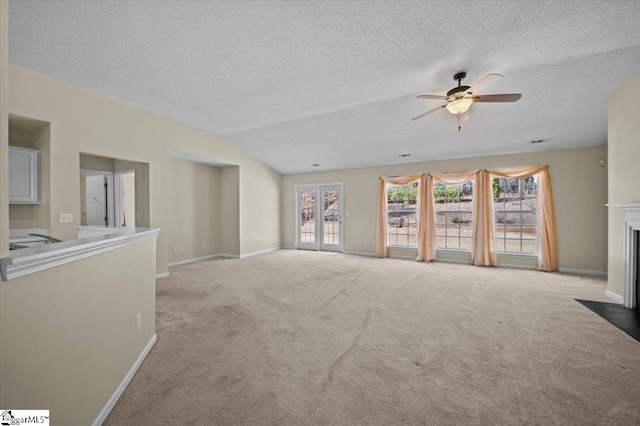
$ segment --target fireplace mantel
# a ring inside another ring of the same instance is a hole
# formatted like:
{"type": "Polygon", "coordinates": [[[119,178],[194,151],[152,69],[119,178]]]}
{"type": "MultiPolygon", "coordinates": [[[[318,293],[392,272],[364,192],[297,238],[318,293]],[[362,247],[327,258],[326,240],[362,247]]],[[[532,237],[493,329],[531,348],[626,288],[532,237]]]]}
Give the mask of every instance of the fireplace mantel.
{"type": "Polygon", "coordinates": [[[632,309],[636,309],[636,284],[638,269],[637,261],[638,257],[638,235],[640,232],[640,203],[633,203],[629,204],[619,204],[615,206],[625,211],[625,218],[624,237],[625,245],[624,258],[625,272],[623,296],[623,303],[625,307],[632,309]]]}

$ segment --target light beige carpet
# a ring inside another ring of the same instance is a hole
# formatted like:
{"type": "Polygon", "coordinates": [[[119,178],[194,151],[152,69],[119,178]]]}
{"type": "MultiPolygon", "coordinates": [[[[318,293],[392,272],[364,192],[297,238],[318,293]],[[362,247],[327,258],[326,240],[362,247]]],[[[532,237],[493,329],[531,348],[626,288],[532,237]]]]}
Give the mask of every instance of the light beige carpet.
{"type": "Polygon", "coordinates": [[[157,282],[157,327],[158,341],[107,420],[106,425],[200,424],[205,425],[388,425],[393,424],[538,425],[640,425],[640,343],[572,299],[577,298],[606,301],[604,280],[582,276],[438,263],[425,264],[405,260],[369,258],[345,255],[323,256],[311,252],[283,250],[246,259],[205,261],[173,268],[170,277],[157,282]]]}

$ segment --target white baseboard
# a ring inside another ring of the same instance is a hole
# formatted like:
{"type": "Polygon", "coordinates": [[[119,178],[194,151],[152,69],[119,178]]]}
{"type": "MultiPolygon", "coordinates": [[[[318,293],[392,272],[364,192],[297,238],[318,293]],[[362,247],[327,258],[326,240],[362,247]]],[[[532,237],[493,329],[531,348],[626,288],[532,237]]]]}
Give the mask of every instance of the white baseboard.
{"type": "Polygon", "coordinates": [[[559,272],[564,273],[569,273],[578,274],[589,275],[602,276],[607,277],[607,272],[601,271],[589,270],[577,269],[563,268],[559,268],[559,272]]]}
{"type": "Polygon", "coordinates": [[[122,381],[100,412],[92,424],[94,426],[98,426],[102,425],[132,379],[146,357],[158,339],[155,333],[141,353],[136,361],[122,381]]]}
{"type": "Polygon", "coordinates": [[[168,272],[163,272],[165,273],[156,274],[155,277],[156,280],[159,279],[168,277],[171,274],[168,272]]]}
{"type": "Polygon", "coordinates": [[[219,254],[211,254],[213,255],[208,255],[195,258],[187,259],[179,261],[169,263],[167,267],[172,267],[181,265],[191,263],[198,261],[205,260],[213,259],[219,257],[223,257],[219,254]]]}
{"type": "Polygon", "coordinates": [[[412,260],[416,261],[415,260],[417,256],[418,255],[414,256],[398,255],[391,255],[388,257],[398,259],[412,260]]]}
{"type": "Polygon", "coordinates": [[[271,248],[255,252],[248,253],[240,255],[241,260],[242,259],[258,255],[274,251],[281,249],[281,247],[279,246],[277,247],[271,248]]]}
{"type": "Polygon", "coordinates": [[[240,256],[235,254],[220,253],[216,256],[224,258],[236,259],[240,258],[240,256]]]}
{"type": "Polygon", "coordinates": [[[295,250],[297,248],[293,246],[281,246],[281,249],[291,249],[295,250]]]}
{"type": "Polygon", "coordinates": [[[623,297],[612,292],[608,290],[607,289],[605,293],[608,298],[612,299],[615,303],[622,304],[624,303],[624,301],[623,297]]]}
{"type": "Polygon", "coordinates": [[[498,263],[497,267],[513,269],[533,270],[537,270],[537,266],[535,265],[530,265],[510,264],[502,264],[498,263]]]}
{"type": "Polygon", "coordinates": [[[461,264],[467,265],[471,265],[471,262],[467,260],[455,259],[437,259],[437,257],[434,261],[434,262],[441,263],[461,264]]]}
{"type": "Polygon", "coordinates": [[[362,252],[344,251],[343,253],[345,254],[361,256],[370,257],[376,257],[376,254],[374,253],[362,252]]]}

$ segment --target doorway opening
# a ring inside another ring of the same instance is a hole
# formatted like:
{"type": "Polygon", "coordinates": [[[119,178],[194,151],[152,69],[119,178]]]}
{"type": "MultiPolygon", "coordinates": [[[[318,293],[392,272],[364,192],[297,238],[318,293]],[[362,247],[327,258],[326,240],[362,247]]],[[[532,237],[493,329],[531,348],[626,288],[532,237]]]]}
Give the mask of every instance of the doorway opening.
{"type": "Polygon", "coordinates": [[[80,169],[81,187],[81,200],[82,208],[81,225],[106,226],[114,226],[114,209],[113,184],[113,172],[89,169],[80,169]]]}
{"type": "Polygon", "coordinates": [[[135,170],[127,170],[129,171],[115,172],[114,198],[115,216],[117,226],[126,227],[136,227],[135,190],[135,170]]]}
{"type": "Polygon", "coordinates": [[[343,252],[343,183],[333,183],[332,184],[296,185],[296,246],[298,249],[343,252]]]}
{"type": "Polygon", "coordinates": [[[127,160],[116,159],[80,153],[80,208],[81,216],[80,225],[85,226],[134,227],[149,227],[150,218],[149,203],[149,164],[127,160]]]}

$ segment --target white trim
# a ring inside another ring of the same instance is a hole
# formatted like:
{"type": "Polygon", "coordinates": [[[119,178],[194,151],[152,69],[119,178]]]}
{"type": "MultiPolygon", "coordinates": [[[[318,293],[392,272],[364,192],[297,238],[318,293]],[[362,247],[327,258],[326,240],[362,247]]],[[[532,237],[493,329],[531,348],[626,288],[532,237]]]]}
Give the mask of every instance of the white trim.
{"type": "Polygon", "coordinates": [[[160,273],[155,275],[155,278],[156,280],[168,277],[171,274],[168,272],[163,272],[165,273],[160,273]]]}
{"type": "Polygon", "coordinates": [[[239,257],[242,259],[258,255],[274,251],[281,249],[281,247],[279,246],[277,247],[271,248],[255,252],[253,252],[245,254],[241,254],[239,257]]]}
{"type": "Polygon", "coordinates": [[[102,425],[121,396],[143,362],[157,341],[157,336],[155,333],[138,357],[138,358],[120,384],[100,412],[92,424],[94,426],[98,426],[102,425]]]}
{"type": "Polygon", "coordinates": [[[37,272],[120,248],[151,238],[157,238],[160,229],[138,228],[121,228],[121,231],[114,234],[50,244],[34,248],[12,251],[9,257],[0,260],[0,266],[3,279],[6,281],[37,272]]]}
{"type": "Polygon", "coordinates": [[[391,255],[388,257],[398,259],[415,260],[417,256],[418,255],[414,256],[398,255],[391,255]]]}
{"type": "Polygon", "coordinates": [[[236,259],[240,258],[240,256],[235,254],[220,253],[219,255],[218,253],[218,257],[234,259],[236,259]]]}
{"type": "Polygon", "coordinates": [[[440,259],[436,258],[433,262],[442,263],[461,264],[467,265],[471,265],[471,262],[466,260],[456,259],[440,259]]]}
{"type": "Polygon", "coordinates": [[[589,270],[577,269],[563,268],[559,268],[559,272],[563,273],[567,273],[580,274],[587,275],[602,276],[607,277],[607,272],[603,271],[589,270]]]}
{"type": "Polygon", "coordinates": [[[208,255],[195,258],[188,259],[174,262],[168,263],[168,267],[172,267],[191,263],[203,260],[208,260],[220,257],[223,257],[219,254],[211,254],[213,255],[208,255]]]}
{"type": "Polygon", "coordinates": [[[640,203],[634,203],[632,204],[620,204],[615,207],[623,209],[625,213],[624,236],[625,245],[624,248],[624,276],[623,299],[623,305],[630,309],[636,309],[636,282],[638,275],[638,266],[637,262],[638,254],[638,235],[640,232],[640,203]]]}
{"type": "Polygon", "coordinates": [[[289,250],[291,249],[295,250],[296,249],[295,246],[281,246],[281,249],[285,249],[289,250]]]}
{"type": "Polygon", "coordinates": [[[609,298],[613,300],[614,302],[619,304],[623,304],[624,300],[622,296],[616,294],[608,290],[606,290],[605,295],[609,298]]]}
{"type": "Polygon", "coordinates": [[[533,270],[537,270],[539,266],[535,265],[530,265],[510,264],[501,264],[499,263],[496,267],[512,269],[533,270]]]}
{"type": "Polygon", "coordinates": [[[371,257],[376,257],[375,253],[360,252],[346,251],[343,253],[345,254],[360,256],[371,257]]]}

